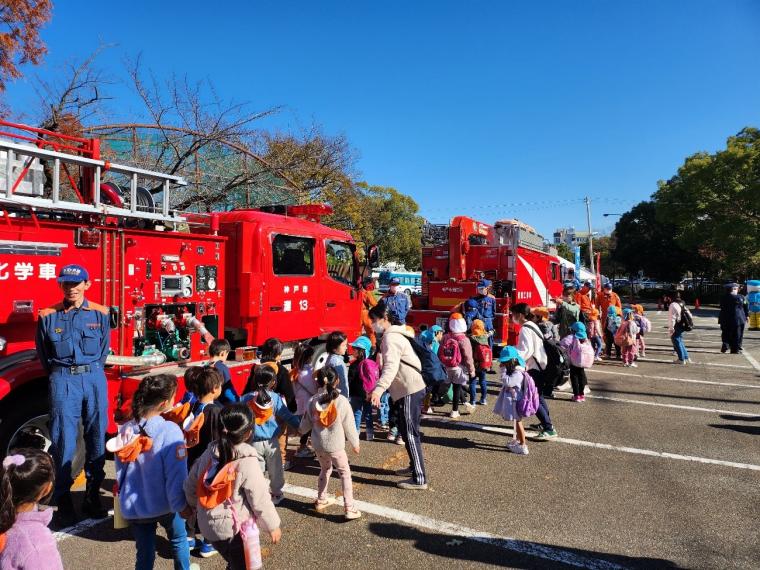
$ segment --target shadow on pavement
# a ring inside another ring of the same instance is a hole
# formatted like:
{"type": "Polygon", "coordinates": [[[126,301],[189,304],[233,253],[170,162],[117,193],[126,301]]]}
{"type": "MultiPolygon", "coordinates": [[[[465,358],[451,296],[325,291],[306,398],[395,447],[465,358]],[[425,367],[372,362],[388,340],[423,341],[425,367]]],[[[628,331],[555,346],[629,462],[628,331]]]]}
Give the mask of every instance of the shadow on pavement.
{"type": "Polygon", "coordinates": [[[754,435],[760,435],[760,426],[752,425],[728,424],[707,424],[711,427],[743,433],[754,435]]]}
{"type": "MultiPolygon", "coordinates": [[[[666,398],[717,402],[743,404],[757,404],[759,400],[741,400],[725,398],[713,398],[694,396],[688,396],[657,392],[655,393],[649,392],[622,390],[616,390],[600,387],[596,385],[592,387],[592,393],[601,392],[617,394],[639,395],[666,398]]],[[[746,387],[756,389],[756,386],[748,386],[746,387]]]]}
{"type": "Polygon", "coordinates": [[[395,523],[385,523],[373,522],[369,524],[369,531],[382,538],[409,541],[413,541],[416,549],[431,555],[466,562],[480,563],[492,566],[524,569],[577,568],[584,558],[590,564],[582,566],[591,567],[604,560],[609,568],[657,568],[667,569],[680,567],[670,561],[661,559],[643,558],[601,553],[579,549],[567,548],[515,540],[496,540],[492,543],[461,538],[441,533],[429,532],[395,523]],[[550,554],[551,558],[531,555],[531,551],[541,553],[542,549],[550,554]],[[567,553],[566,562],[561,561],[563,553],[567,553]],[[499,541],[505,546],[498,546],[499,541]]]}
{"type": "Polygon", "coordinates": [[[752,417],[734,415],[732,414],[721,414],[720,417],[722,419],[732,421],[760,421],[760,415],[752,417]]]}

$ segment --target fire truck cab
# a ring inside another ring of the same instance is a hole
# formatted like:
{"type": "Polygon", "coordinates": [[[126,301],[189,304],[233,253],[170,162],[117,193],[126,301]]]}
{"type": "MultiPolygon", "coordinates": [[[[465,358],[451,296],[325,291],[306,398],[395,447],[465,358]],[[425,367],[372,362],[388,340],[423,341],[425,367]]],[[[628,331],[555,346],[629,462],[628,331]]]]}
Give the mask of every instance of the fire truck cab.
{"type": "Polygon", "coordinates": [[[497,341],[513,341],[514,330],[509,326],[508,311],[511,304],[524,302],[534,306],[543,305],[554,309],[554,299],[561,295],[563,278],[559,258],[544,250],[544,240],[533,228],[515,220],[500,221],[490,225],[462,216],[454,218],[449,225],[427,225],[423,232],[422,263],[422,294],[413,298],[413,309],[407,317],[407,323],[418,329],[421,324],[445,326],[452,309],[476,294],[477,284],[482,278],[492,281],[492,294],[496,297],[497,310],[494,335],[497,341]]]}
{"type": "MultiPolygon", "coordinates": [[[[111,352],[106,363],[111,433],[129,413],[132,394],[144,376],[164,371],[182,377],[187,367],[208,362],[208,344],[222,335],[232,343],[234,359],[228,362],[236,388],[243,389],[256,356],[256,347],[269,337],[278,337],[287,347],[303,341],[317,345],[316,365],[325,359],[323,342],[330,331],[342,330],[349,335],[360,334],[360,269],[352,236],[320,224],[320,217],[332,211],[327,205],[305,205],[201,214],[176,212],[170,209],[170,196],[186,184],[183,178],[108,162],[101,156],[99,140],[73,137],[0,121],[0,374],[0,454],[20,445],[48,447],[48,380],[34,347],[38,311],[62,300],[56,280],[60,267],[74,262],[88,268],[91,284],[86,298],[110,308],[111,352]]],[[[83,450],[75,460],[75,468],[83,463],[83,450]]]]}

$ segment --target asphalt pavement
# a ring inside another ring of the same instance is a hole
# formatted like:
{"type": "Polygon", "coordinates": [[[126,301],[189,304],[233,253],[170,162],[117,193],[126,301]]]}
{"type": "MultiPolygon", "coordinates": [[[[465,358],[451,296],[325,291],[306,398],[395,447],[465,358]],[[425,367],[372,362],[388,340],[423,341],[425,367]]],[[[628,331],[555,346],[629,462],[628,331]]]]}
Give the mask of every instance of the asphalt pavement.
{"type": "MultiPolygon", "coordinates": [[[[647,354],[634,369],[615,361],[598,363],[588,373],[591,391],[585,403],[573,403],[569,394],[559,392],[549,405],[560,436],[555,442],[529,442],[529,456],[514,456],[505,449],[512,427],[491,412],[498,388],[492,375],[488,405],[456,420],[447,418],[448,406],[423,419],[423,445],[431,489],[424,491],[397,490],[394,470],[407,466],[405,449],[382,439],[363,443],[360,455],[351,457],[355,496],[364,515],[360,520],[346,522],[338,505],[320,515],[312,509],[318,467],[315,461],[296,460],[296,466],[286,474],[287,498],[278,508],[283,522],[283,542],[274,546],[263,540],[265,568],[506,568],[760,568],[760,438],[760,331],[747,331],[744,355],[721,354],[716,310],[695,310],[696,329],[684,336],[694,365],[676,365],[667,332],[666,313],[648,312],[654,326],[647,338],[647,354]]],[[[114,530],[112,520],[83,523],[56,535],[66,568],[133,568],[134,546],[128,530],[114,530]]],[[[172,568],[167,541],[160,540],[156,568],[172,568]]],[[[192,560],[205,570],[225,568],[219,556],[192,560]]],[[[109,461],[110,478],[103,489],[112,488],[113,467],[109,461]]],[[[333,477],[331,491],[340,491],[339,479],[333,477]]]]}

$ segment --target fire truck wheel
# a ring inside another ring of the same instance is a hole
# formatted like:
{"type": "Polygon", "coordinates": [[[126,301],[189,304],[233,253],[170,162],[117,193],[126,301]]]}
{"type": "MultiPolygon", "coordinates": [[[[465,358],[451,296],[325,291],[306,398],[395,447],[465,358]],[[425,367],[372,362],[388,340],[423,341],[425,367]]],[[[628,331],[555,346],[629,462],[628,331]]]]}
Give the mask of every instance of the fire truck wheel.
{"type": "Polygon", "coordinates": [[[329,357],[329,355],[326,349],[326,344],[321,343],[314,346],[315,351],[312,360],[312,364],[315,371],[324,367],[329,357]]]}
{"type": "MultiPolygon", "coordinates": [[[[49,428],[49,420],[47,395],[34,394],[4,402],[0,411],[0,454],[6,455],[13,449],[21,447],[29,447],[36,448],[49,452],[51,444],[49,428]]],[[[75,476],[83,470],[85,459],[85,449],[83,437],[83,429],[80,422],[77,446],[72,465],[72,472],[75,476]]]]}

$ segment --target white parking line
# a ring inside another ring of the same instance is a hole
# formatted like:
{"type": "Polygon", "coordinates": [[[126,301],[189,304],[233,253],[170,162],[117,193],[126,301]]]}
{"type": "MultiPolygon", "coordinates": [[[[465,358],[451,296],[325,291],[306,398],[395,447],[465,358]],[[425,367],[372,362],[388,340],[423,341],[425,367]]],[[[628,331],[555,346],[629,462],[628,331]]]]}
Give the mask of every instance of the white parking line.
{"type": "Polygon", "coordinates": [[[595,368],[585,370],[589,373],[593,373],[624,376],[633,377],[643,379],[648,379],[672,381],[690,383],[714,385],[722,386],[758,389],[760,385],[754,384],[727,383],[714,381],[680,378],[672,377],[656,376],[614,371],[603,370],[595,368]]]}
{"type": "Polygon", "coordinates": [[[72,526],[60,530],[53,533],[54,538],[57,542],[61,542],[69,538],[82,534],[87,530],[108,521],[112,520],[112,516],[109,515],[108,517],[100,519],[86,519],[72,526]]]}
{"type": "Polygon", "coordinates": [[[669,408],[710,413],[727,414],[751,418],[755,418],[760,419],[760,415],[752,413],[738,412],[732,410],[728,410],[681,405],[659,403],[647,401],[595,395],[590,394],[585,396],[587,398],[603,400],[625,403],[669,408]]]}
{"type": "Polygon", "coordinates": [[[760,371],[760,363],[745,350],[743,353],[746,358],[754,368],[758,371],[760,371]]]}
{"type": "MultiPolygon", "coordinates": [[[[719,363],[703,362],[694,362],[693,365],[703,365],[708,366],[723,367],[745,369],[752,369],[752,366],[739,365],[719,363]]],[[[646,357],[644,358],[639,358],[638,361],[647,362],[664,363],[668,363],[672,364],[675,362],[673,360],[661,359],[655,359],[646,357]]]]}
{"type": "MultiPolygon", "coordinates": [[[[579,446],[596,448],[638,455],[708,464],[747,470],[760,471],[760,465],[735,462],[715,459],[642,449],[624,446],[618,446],[563,437],[558,437],[550,441],[579,446]]],[[[513,429],[501,428],[437,417],[423,416],[427,419],[441,423],[453,424],[486,432],[513,435],[513,429]]],[[[533,437],[535,433],[526,430],[529,437],[533,437]]]]}
{"type": "MultiPolygon", "coordinates": [[[[616,570],[624,567],[605,560],[580,555],[574,552],[551,546],[501,536],[468,528],[454,523],[447,522],[381,505],[355,500],[355,505],[361,511],[408,525],[429,530],[441,534],[458,537],[497,547],[501,549],[545,560],[577,567],[598,570],[616,570]]],[[[284,488],[285,493],[311,499],[316,499],[317,494],[314,489],[286,484],[284,488]]]]}

